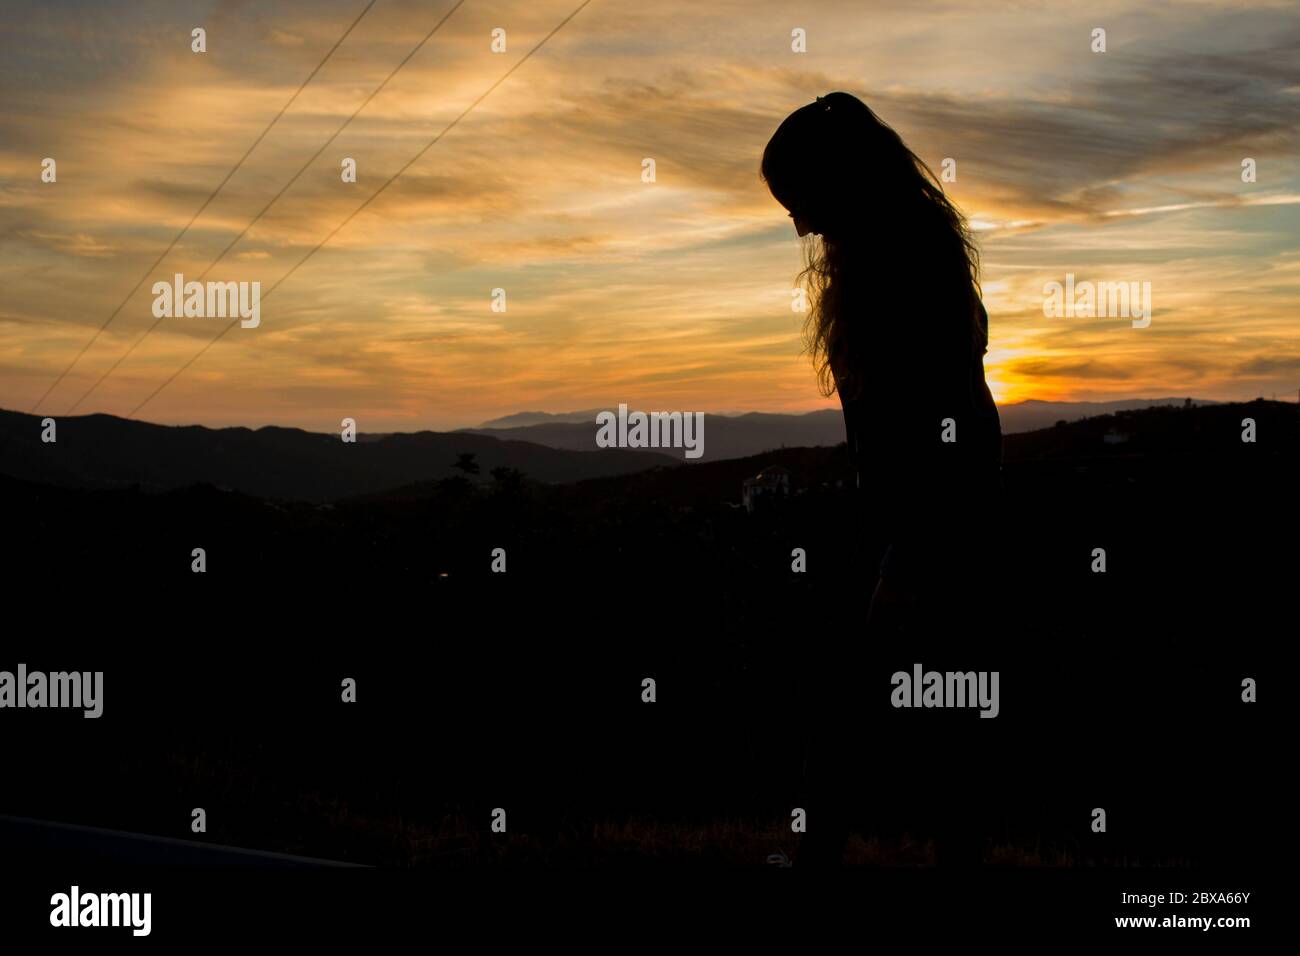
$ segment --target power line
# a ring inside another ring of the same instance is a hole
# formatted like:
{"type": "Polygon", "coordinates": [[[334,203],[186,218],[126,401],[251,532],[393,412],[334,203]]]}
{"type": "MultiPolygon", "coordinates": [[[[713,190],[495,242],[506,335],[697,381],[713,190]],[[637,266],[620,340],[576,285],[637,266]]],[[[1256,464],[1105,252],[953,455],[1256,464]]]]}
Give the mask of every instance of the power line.
{"type": "MultiPolygon", "coordinates": [[[[249,231],[351,123],[370,102],[382,91],[393,78],[428,41],[457,9],[463,4],[465,0],[458,0],[454,5],[372,92],[266,204],[244,228],[201,273],[196,281],[201,281],[249,231]]],[[[160,316],[100,377],[64,414],[70,414],[113,373],[158,326],[164,320],[160,316]]]]}
{"type": "MultiPolygon", "coordinates": [[[[574,10],[450,123],[326,236],[279,279],[272,286],[261,298],[265,299],[355,217],[380,195],[400,176],[417,161],[517,69],[589,4],[592,0],[584,0],[574,10]]],[[[214,345],[241,320],[236,319],[227,325],[199,351],[164,381],[129,413],[127,417],[133,417],[214,345]]]]}
{"type": "Polygon", "coordinates": [[[241,167],[255,149],[276,124],[364,16],[373,6],[377,0],[370,0],[366,5],[270,122],[263,130],[176,236],[142,276],[72,361],[30,409],[28,414],[33,414],[40,405],[64,379],[97,340],[143,283],[171,251],[221,190],[241,167]]]}

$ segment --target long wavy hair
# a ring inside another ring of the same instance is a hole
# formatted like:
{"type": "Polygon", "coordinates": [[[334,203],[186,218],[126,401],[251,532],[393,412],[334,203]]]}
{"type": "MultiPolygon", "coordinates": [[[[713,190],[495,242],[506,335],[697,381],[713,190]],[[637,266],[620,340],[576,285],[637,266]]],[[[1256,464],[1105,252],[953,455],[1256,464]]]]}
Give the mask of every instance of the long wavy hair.
{"type": "Polygon", "coordinates": [[[760,173],[775,198],[817,237],[804,237],[805,267],[797,280],[808,290],[809,308],[803,333],[824,395],[857,396],[865,382],[874,313],[891,300],[876,293],[885,284],[919,283],[929,300],[959,321],[969,321],[971,342],[982,353],[988,338],[980,316],[979,255],[964,217],[946,197],[936,176],[866,104],[849,93],[832,92],[793,112],[781,123],[764,150],[760,173]]]}

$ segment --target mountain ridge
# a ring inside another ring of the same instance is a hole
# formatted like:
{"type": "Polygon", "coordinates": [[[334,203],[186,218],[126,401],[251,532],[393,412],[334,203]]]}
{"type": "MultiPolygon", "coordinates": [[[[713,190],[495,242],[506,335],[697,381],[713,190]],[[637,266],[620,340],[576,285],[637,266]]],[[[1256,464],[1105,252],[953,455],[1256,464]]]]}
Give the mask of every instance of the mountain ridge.
{"type": "MultiPolygon", "coordinates": [[[[813,447],[834,445],[846,440],[841,409],[831,408],[799,413],[754,412],[735,414],[706,413],[702,460],[712,461],[743,457],[782,447],[813,447]]],[[[478,427],[456,430],[465,433],[503,436],[569,450],[596,450],[596,416],[602,409],[563,413],[523,412],[493,420],[478,427]]],[[[1196,407],[1223,403],[1200,399],[1175,398],[1137,399],[1102,402],[1048,402],[1034,400],[998,406],[1004,434],[1016,434],[1053,426],[1060,420],[1069,422],[1132,409],[1191,404],[1196,407]]],[[[683,449],[654,449],[683,461],[683,449]]]]}
{"type": "MultiPolygon", "coordinates": [[[[683,449],[595,448],[593,426],[559,422],[479,433],[474,431],[359,434],[355,443],[344,443],[339,435],[282,426],[208,428],[201,425],[159,425],[100,413],[55,420],[57,442],[42,442],[43,418],[0,409],[0,473],[19,479],[58,487],[92,489],[136,488],[152,493],[203,484],[267,499],[328,502],[419,486],[459,476],[473,484],[509,482],[518,474],[538,484],[565,484],[724,461],[746,461],[785,450],[829,450],[843,444],[842,420],[835,409],[788,417],[757,413],[713,419],[705,430],[705,460],[686,463],[665,451],[680,454],[683,449]],[[456,467],[463,455],[473,455],[477,470],[456,467]],[[781,432],[789,418],[803,419],[799,431],[781,432]],[[567,441],[579,447],[555,447],[567,441]]],[[[1294,403],[1205,403],[1196,415],[1183,416],[1186,405],[1152,405],[1085,417],[1059,429],[1056,403],[1038,403],[1050,426],[1006,435],[1007,460],[1079,454],[1142,454],[1162,448],[1171,437],[1188,443],[1234,436],[1226,422],[1250,407],[1273,417],[1295,407],[1294,403]]]]}
{"type": "Polygon", "coordinates": [[[162,425],[101,414],[55,419],[55,442],[42,442],[42,417],[0,409],[0,472],[22,479],[65,487],[92,488],[135,487],[154,492],[203,483],[264,498],[326,501],[384,490],[414,481],[436,480],[463,473],[454,466],[462,454],[473,454],[480,471],[469,480],[487,482],[495,468],[513,469],[541,483],[567,482],[675,464],[672,458],[632,450],[572,451],[502,437],[428,431],[373,436],[361,434],[355,443],[343,442],[340,435],[280,426],[210,428],[200,425],[162,425]]]}

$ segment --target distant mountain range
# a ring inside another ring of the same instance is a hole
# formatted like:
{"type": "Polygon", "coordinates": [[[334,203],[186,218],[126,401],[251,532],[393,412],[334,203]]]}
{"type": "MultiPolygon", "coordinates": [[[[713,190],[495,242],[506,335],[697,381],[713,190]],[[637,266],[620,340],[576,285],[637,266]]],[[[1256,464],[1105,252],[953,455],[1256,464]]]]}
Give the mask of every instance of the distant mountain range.
{"type": "MultiPolygon", "coordinates": [[[[715,461],[744,457],[783,447],[833,446],[846,440],[842,412],[836,408],[801,414],[751,413],[738,415],[706,414],[703,461],[715,461]]],[[[597,450],[595,416],[605,409],[591,409],[567,413],[523,412],[485,422],[477,428],[460,430],[465,433],[496,436],[574,451],[597,450]]],[[[1067,422],[1146,407],[1185,404],[1186,398],[1136,399],[1106,402],[1054,402],[1028,401],[999,406],[1004,435],[1050,427],[1063,420],[1067,422]]],[[[650,453],[665,454],[684,460],[682,449],[646,449],[650,453]]],[[[1194,406],[1218,404],[1204,400],[1192,399],[1194,406]]]]}
{"type": "MultiPolygon", "coordinates": [[[[490,427],[455,431],[358,435],[355,443],[344,443],[339,435],[276,427],[214,429],[201,426],[166,426],[103,415],[57,418],[57,442],[43,443],[41,417],[0,410],[0,473],[17,479],[68,488],[108,489],[137,487],[146,492],[206,484],[264,498],[322,502],[380,493],[460,475],[475,483],[493,482],[493,469],[510,468],[541,484],[559,484],[638,473],[663,466],[681,466],[682,449],[598,449],[595,444],[597,410],[560,415],[525,413],[487,423],[490,427]],[[454,465],[465,454],[473,455],[479,472],[468,475],[454,465]]],[[[706,416],[703,462],[743,459],[776,449],[836,446],[845,440],[841,412],[831,409],[798,415],[756,413],[706,416]]],[[[1013,434],[1051,427],[1057,423],[1163,405],[1183,405],[1183,399],[1092,403],[1023,402],[1001,408],[1005,432],[1013,434]]],[[[1113,420],[1097,420],[1104,431],[1113,420]]]]}
{"type": "MultiPolygon", "coordinates": [[[[1132,399],[1104,402],[1046,402],[1031,400],[999,406],[1004,434],[1012,434],[1050,427],[1061,421],[1071,422],[1092,417],[1145,408],[1171,405],[1182,406],[1189,402],[1187,397],[1150,399],[1132,399]]],[[[1193,398],[1189,400],[1193,406],[1201,406],[1223,404],[1219,402],[1193,398]]]]}
{"type": "Polygon", "coordinates": [[[152,492],[203,483],[261,497],[319,501],[379,492],[415,482],[442,479],[463,473],[452,466],[461,454],[473,454],[480,474],[467,476],[472,481],[490,482],[493,468],[514,468],[537,482],[558,483],[623,474],[678,462],[667,456],[633,450],[568,451],[500,436],[425,431],[377,436],[359,435],[356,443],[344,443],[340,436],[279,427],[212,429],[200,426],[166,426],[103,415],[57,418],[57,442],[43,443],[41,417],[0,410],[0,474],[62,487],[107,488],[138,486],[152,492]]]}
{"type": "MultiPolygon", "coordinates": [[[[845,431],[841,411],[824,410],[800,415],[753,413],[736,416],[705,414],[702,462],[739,458],[782,447],[805,447],[832,446],[845,442],[845,431]]],[[[597,450],[595,417],[599,410],[547,417],[551,420],[535,424],[483,427],[476,429],[464,429],[461,433],[498,436],[573,451],[597,450]]],[[[680,448],[642,449],[649,453],[670,455],[678,460],[685,460],[685,450],[680,448]]],[[[497,422],[531,417],[541,413],[524,413],[497,422]]]]}

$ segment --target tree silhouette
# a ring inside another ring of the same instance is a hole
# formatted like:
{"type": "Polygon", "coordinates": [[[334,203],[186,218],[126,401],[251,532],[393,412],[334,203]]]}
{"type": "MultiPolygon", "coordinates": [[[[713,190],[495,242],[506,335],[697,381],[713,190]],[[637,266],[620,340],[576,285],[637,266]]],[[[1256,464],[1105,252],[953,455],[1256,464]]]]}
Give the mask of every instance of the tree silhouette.
{"type": "Polygon", "coordinates": [[[497,490],[501,493],[518,494],[522,488],[525,477],[523,471],[507,466],[500,466],[491,470],[490,475],[496,484],[497,490]]]}
{"type": "Polygon", "coordinates": [[[480,472],[480,468],[476,461],[476,453],[460,453],[457,461],[453,463],[452,467],[457,468],[467,475],[478,475],[480,472]]]}

